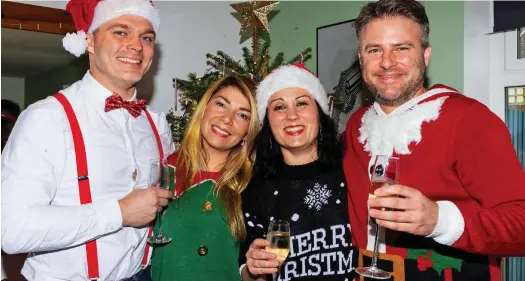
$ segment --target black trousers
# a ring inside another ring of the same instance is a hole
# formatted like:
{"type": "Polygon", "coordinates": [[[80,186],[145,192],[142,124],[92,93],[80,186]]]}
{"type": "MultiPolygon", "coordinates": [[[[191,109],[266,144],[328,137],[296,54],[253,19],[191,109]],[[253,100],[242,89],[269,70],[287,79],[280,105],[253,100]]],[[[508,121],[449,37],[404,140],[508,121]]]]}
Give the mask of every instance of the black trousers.
{"type": "Polygon", "coordinates": [[[150,272],[150,268],[149,266],[139,272],[133,276],[132,277],[121,280],[122,281],[152,281],[151,279],[150,272]]]}

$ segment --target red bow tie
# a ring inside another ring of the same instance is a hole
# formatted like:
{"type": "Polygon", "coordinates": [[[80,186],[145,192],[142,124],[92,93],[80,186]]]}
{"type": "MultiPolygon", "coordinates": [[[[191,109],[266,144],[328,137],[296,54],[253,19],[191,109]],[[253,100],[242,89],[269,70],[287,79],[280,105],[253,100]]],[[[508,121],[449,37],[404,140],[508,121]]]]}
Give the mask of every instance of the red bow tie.
{"type": "Polygon", "coordinates": [[[144,108],[146,103],[146,101],[142,99],[134,101],[124,101],[121,96],[117,95],[119,94],[114,93],[114,94],[107,98],[105,104],[105,112],[120,108],[124,108],[125,109],[135,118],[139,116],[144,108]]]}

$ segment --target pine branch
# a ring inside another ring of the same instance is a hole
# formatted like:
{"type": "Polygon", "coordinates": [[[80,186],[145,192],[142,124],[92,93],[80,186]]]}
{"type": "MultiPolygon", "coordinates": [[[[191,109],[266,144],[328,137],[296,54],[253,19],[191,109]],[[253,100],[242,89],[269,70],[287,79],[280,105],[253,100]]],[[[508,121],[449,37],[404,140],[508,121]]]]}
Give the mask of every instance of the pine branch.
{"type": "Polygon", "coordinates": [[[303,62],[303,63],[310,59],[311,59],[311,54],[310,54],[312,50],[311,48],[306,48],[308,49],[303,50],[300,54],[296,56],[287,62],[287,64],[292,64],[301,61],[301,57],[303,62]]]}
{"type": "Polygon", "coordinates": [[[243,47],[242,49],[243,53],[243,58],[245,63],[245,67],[248,72],[249,73],[253,73],[252,53],[247,47],[243,47]]]}
{"type": "Polygon", "coordinates": [[[269,69],[269,73],[270,72],[281,65],[283,65],[282,64],[284,60],[284,54],[283,52],[279,52],[272,63],[270,65],[268,71],[269,69]]]}
{"type": "Polygon", "coordinates": [[[207,71],[209,71],[214,69],[223,73],[225,73],[230,69],[227,69],[225,60],[221,57],[216,55],[211,54],[207,54],[206,57],[207,57],[207,61],[206,64],[212,67],[207,71]]]}
{"type": "Polygon", "coordinates": [[[223,59],[226,65],[226,67],[232,69],[240,75],[247,74],[245,68],[236,61],[232,59],[229,55],[226,54],[222,51],[218,51],[217,54],[219,56],[223,59]]]}

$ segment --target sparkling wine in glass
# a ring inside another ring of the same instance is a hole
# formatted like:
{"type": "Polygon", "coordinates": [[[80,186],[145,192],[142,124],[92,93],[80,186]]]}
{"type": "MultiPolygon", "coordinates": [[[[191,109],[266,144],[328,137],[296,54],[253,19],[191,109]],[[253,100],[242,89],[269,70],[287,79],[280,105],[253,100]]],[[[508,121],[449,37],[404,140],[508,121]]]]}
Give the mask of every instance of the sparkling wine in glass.
{"type": "Polygon", "coordinates": [[[279,265],[279,272],[272,274],[273,281],[277,281],[279,275],[280,267],[284,262],[288,256],[290,245],[290,226],[288,222],[283,220],[275,220],[270,222],[268,230],[267,239],[270,243],[270,246],[266,247],[265,251],[272,253],[276,255],[276,259],[279,265]]]}
{"type": "MultiPolygon", "coordinates": [[[[399,159],[400,158],[380,155],[375,158],[372,168],[371,180],[369,197],[375,197],[374,193],[376,189],[388,185],[397,184],[399,176],[399,159]]],[[[374,249],[371,266],[367,267],[359,267],[355,269],[357,273],[363,276],[375,279],[387,279],[391,277],[390,273],[380,269],[377,267],[377,263],[379,247],[379,235],[381,227],[376,224],[374,247],[374,249]]]]}
{"type": "MultiPolygon", "coordinates": [[[[152,160],[150,163],[150,169],[149,173],[148,182],[149,186],[165,189],[172,191],[174,187],[175,183],[175,168],[168,165],[166,161],[158,160],[152,160]]],[[[159,222],[158,232],[147,240],[151,244],[157,245],[164,244],[171,242],[171,238],[164,235],[162,231],[162,223],[163,215],[162,217],[163,210],[157,212],[157,218],[159,222]]]]}

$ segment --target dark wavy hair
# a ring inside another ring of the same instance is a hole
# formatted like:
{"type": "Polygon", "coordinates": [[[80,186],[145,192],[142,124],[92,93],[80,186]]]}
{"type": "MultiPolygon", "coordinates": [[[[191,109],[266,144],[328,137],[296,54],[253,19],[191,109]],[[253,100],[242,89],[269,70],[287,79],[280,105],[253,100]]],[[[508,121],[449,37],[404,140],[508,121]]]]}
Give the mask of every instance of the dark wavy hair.
{"type": "MultiPolygon", "coordinates": [[[[276,175],[277,170],[285,164],[280,146],[273,135],[267,114],[264,118],[262,127],[255,139],[255,147],[256,158],[254,168],[254,180],[260,180],[270,178],[276,175]]],[[[322,110],[317,101],[316,104],[319,114],[319,133],[317,136],[317,147],[319,159],[321,164],[324,169],[330,169],[342,165],[342,146],[333,120],[325,113],[322,110]]]]}

